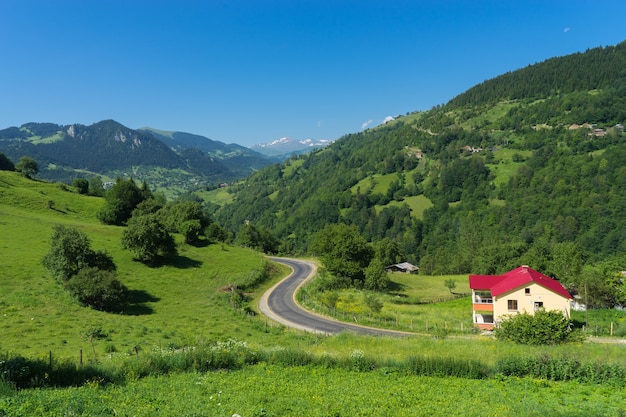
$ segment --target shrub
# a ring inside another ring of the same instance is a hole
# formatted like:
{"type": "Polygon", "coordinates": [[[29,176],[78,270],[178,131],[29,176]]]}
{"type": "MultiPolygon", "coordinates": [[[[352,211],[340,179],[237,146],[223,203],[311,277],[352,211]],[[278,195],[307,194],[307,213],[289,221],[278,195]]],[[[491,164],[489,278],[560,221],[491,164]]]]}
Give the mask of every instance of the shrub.
{"type": "Polygon", "coordinates": [[[499,339],[512,341],[519,344],[538,345],[552,345],[581,339],[579,333],[571,330],[569,321],[558,311],[552,311],[538,310],[533,316],[525,312],[520,314],[513,315],[502,321],[495,331],[495,336],[499,339]]]}
{"type": "Polygon", "coordinates": [[[65,286],[74,298],[83,304],[92,307],[97,310],[110,311],[117,309],[126,301],[127,289],[116,277],[114,272],[107,271],[94,268],[84,268],[66,282],[65,286]]]}

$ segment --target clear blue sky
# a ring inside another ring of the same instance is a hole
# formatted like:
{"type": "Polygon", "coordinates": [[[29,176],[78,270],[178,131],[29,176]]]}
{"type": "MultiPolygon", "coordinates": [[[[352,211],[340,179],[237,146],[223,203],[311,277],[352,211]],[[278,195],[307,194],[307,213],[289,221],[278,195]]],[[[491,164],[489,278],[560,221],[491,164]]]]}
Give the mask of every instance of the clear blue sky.
{"type": "Polygon", "coordinates": [[[546,59],[601,46],[614,45],[626,39],[626,8],[622,0],[468,1],[326,1],[230,0],[226,1],[160,0],[0,0],[0,129],[33,121],[63,124],[89,124],[111,118],[131,128],[150,127],[201,134],[215,140],[248,146],[287,136],[296,139],[332,139],[379,124],[387,116],[428,109],[444,103],[481,81],[546,59]]]}

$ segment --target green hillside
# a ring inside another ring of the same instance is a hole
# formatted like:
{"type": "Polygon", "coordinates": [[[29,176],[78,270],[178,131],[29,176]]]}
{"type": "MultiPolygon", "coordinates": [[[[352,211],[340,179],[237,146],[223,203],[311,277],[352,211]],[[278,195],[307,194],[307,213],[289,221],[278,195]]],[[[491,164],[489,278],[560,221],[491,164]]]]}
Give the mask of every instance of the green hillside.
{"type": "Polygon", "coordinates": [[[392,238],[400,247],[405,258],[415,263],[432,265],[434,274],[471,273],[500,273],[525,263],[566,282],[573,272],[562,269],[563,261],[574,256],[585,266],[614,261],[622,270],[626,246],[625,186],[626,140],[622,126],[626,123],[626,42],[616,46],[592,49],[584,53],[556,58],[486,81],[451,100],[448,104],[423,112],[408,114],[382,126],[340,138],[328,148],[263,169],[232,190],[235,198],[216,213],[216,219],[235,234],[245,220],[270,230],[282,241],[284,253],[307,253],[312,236],[329,223],[353,224],[369,242],[392,238]]]}
{"type": "Polygon", "coordinates": [[[132,353],[136,345],[141,350],[149,351],[158,345],[176,347],[192,344],[201,339],[219,339],[254,333],[263,338],[261,323],[254,320],[243,320],[239,310],[230,306],[230,295],[223,287],[245,281],[260,268],[263,259],[260,254],[247,249],[218,244],[201,247],[186,245],[178,237],[179,255],[173,262],[159,267],[149,267],[132,259],[132,253],[122,250],[120,243],[122,228],[99,224],[95,213],[105,201],[100,198],[78,195],[72,188],[57,184],[28,180],[16,173],[0,171],[0,307],[0,351],[37,357],[51,350],[55,356],[77,358],[82,348],[86,360],[93,357],[94,352],[85,334],[91,329],[101,329],[105,337],[94,341],[96,355],[102,356],[111,352],[132,353]],[[87,234],[95,250],[106,250],[116,263],[120,280],[131,290],[134,299],[129,312],[119,314],[97,311],[78,305],[41,265],[42,256],[49,251],[53,227],[57,224],[70,225],[87,234]]]}

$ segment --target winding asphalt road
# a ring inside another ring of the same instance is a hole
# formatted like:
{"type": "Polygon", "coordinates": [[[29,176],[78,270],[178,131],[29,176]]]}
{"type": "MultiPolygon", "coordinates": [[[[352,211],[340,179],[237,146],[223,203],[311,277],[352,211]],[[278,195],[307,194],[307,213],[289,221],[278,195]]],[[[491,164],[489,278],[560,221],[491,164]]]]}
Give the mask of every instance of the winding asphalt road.
{"type": "Polygon", "coordinates": [[[360,334],[378,336],[394,336],[399,337],[411,335],[409,333],[373,328],[337,321],[305,310],[298,305],[295,300],[295,294],[298,288],[315,275],[317,267],[312,262],[287,258],[281,258],[273,257],[272,260],[289,266],[294,272],[270,289],[262,296],[259,306],[262,313],[274,320],[289,327],[312,332],[326,334],[334,334],[347,331],[360,334]]]}

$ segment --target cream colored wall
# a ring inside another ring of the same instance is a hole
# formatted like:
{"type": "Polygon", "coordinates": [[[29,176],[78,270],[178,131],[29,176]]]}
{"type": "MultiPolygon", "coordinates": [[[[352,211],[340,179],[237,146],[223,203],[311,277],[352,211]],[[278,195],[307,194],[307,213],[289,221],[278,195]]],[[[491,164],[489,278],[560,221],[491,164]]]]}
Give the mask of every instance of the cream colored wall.
{"type": "Polygon", "coordinates": [[[555,310],[563,312],[564,307],[567,312],[567,317],[570,317],[570,302],[565,298],[535,283],[531,283],[524,287],[521,287],[516,290],[506,293],[494,298],[494,320],[498,321],[502,315],[515,314],[516,312],[508,310],[508,300],[518,300],[518,312],[521,313],[525,311],[529,314],[534,314],[534,302],[543,302],[543,307],[546,311],[555,310]],[[530,288],[530,295],[525,294],[525,288],[530,288]]]}

